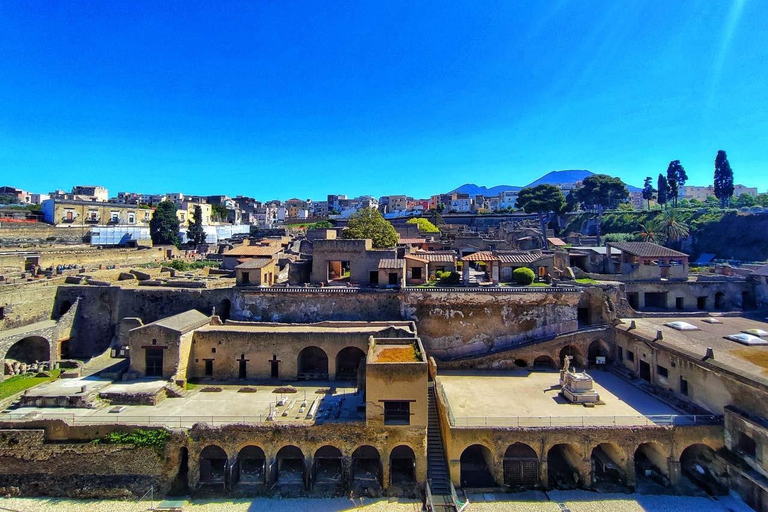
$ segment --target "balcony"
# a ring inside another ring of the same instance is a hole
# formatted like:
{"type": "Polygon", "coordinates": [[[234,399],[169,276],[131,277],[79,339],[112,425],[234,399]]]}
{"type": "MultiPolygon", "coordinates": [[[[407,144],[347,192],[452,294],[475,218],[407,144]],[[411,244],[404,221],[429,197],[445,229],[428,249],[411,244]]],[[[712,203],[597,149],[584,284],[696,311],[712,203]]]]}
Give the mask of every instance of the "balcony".
{"type": "Polygon", "coordinates": [[[85,223],[90,224],[98,224],[100,220],[101,219],[97,216],[93,216],[86,218],[85,223]]]}

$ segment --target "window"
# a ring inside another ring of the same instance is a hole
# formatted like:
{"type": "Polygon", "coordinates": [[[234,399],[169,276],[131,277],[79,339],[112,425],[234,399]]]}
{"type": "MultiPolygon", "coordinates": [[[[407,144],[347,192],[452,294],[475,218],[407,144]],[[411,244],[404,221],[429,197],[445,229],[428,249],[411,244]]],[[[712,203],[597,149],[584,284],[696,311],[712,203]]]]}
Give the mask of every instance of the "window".
{"type": "Polygon", "coordinates": [[[135,214],[133,213],[129,213],[128,216],[128,223],[130,224],[134,224],[135,222],[135,214]]]}
{"type": "Polygon", "coordinates": [[[421,279],[422,277],[422,268],[420,267],[413,267],[412,270],[412,279],[421,279]]]}
{"type": "Polygon", "coordinates": [[[635,357],[634,352],[627,350],[627,359],[630,361],[634,361],[635,359],[635,357]]]}
{"type": "Polygon", "coordinates": [[[682,377],[680,377],[680,393],[685,396],[688,396],[689,392],[688,386],[688,382],[682,377]]]}
{"type": "Polygon", "coordinates": [[[757,446],[755,440],[751,437],[743,432],[739,432],[738,442],[737,446],[737,450],[747,456],[752,457],[756,457],[757,451],[757,446]]]}
{"type": "Polygon", "coordinates": [[[212,377],[213,375],[213,360],[211,359],[206,359],[205,361],[204,359],[205,367],[205,376],[208,377],[212,377]]]}
{"type": "Polygon", "coordinates": [[[144,213],[144,219],[145,221],[149,221],[150,219],[150,214],[148,211],[144,213]]]}
{"type": "Polygon", "coordinates": [[[162,348],[145,348],[145,376],[150,377],[162,377],[163,373],[163,368],[164,352],[162,348]]]}
{"type": "Polygon", "coordinates": [[[389,401],[384,403],[384,424],[401,425],[410,425],[410,402],[404,401],[389,401]]]}
{"type": "Polygon", "coordinates": [[[657,374],[661,377],[667,378],[668,376],[668,369],[660,365],[657,365],[657,374]]]}

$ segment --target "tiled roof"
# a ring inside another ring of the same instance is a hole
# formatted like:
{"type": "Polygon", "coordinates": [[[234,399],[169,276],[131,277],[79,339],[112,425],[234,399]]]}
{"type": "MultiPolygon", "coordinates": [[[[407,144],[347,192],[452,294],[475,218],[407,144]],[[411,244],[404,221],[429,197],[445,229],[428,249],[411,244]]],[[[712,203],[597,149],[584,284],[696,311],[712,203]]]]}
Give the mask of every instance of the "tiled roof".
{"type": "Polygon", "coordinates": [[[457,256],[455,252],[451,251],[431,251],[429,252],[419,252],[415,255],[430,262],[453,263],[457,256]]]}
{"type": "Polygon", "coordinates": [[[259,269],[267,266],[274,263],[274,259],[258,258],[252,258],[246,260],[242,263],[236,266],[235,269],[259,269]]]}
{"type": "Polygon", "coordinates": [[[395,269],[399,270],[404,268],[404,263],[405,263],[403,259],[391,259],[387,258],[379,261],[378,265],[378,269],[395,269]]]}
{"type": "Polygon", "coordinates": [[[158,320],[147,325],[155,325],[183,333],[185,333],[209,323],[209,317],[196,310],[188,310],[188,311],[175,315],[158,320]]]}
{"type": "Polygon", "coordinates": [[[644,258],[688,258],[687,254],[655,244],[648,242],[618,242],[605,244],[619,250],[625,253],[644,258]]]}
{"type": "Polygon", "coordinates": [[[465,261],[469,262],[474,261],[496,261],[499,259],[490,251],[480,251],[463,257],[462,256],[461,261],[465,261]]]}
{"type": "Polygon", "coordinates": [[[554,246],[563,246],[568,245],[562,239],[555,237],[551,237],[547,238],[548,242],[554,246]]]}
{"type": "Polygon", "coordinates": [[[543,254],[539,251],[497,251],[496,255],[501,263],[517,263],[526,264],[531,263],[542,258],[543,254]]]}
{"type": "Polygon", "coordinates": [[[422,244],[426,243],[426,239],[422,238],[400,238],[398,242],[399,245],[415,245],[422,244]]]}
{"type": "Polygon", "coordinates": [[[408,259],[425,263],[428,263],[429,261],[428,259],[421,257],[417,255],[408,254],[404,256],[404,259],[408,259]]]}
{"type": "Polygon", "coordinates": [[[223,254],[223,256],[235,257],[244,256],[258,257],[272,256],[280,252],[282,249],[279,245],[275,246],[269,245],[270,246],[252,245],[235,248],[223,254]]]}

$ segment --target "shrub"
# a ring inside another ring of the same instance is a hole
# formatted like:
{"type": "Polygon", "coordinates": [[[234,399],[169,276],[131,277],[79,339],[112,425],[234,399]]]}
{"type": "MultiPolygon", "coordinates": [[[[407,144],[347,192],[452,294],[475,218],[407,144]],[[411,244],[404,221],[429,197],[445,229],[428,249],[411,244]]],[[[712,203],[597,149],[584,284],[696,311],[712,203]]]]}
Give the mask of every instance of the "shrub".
{"type": "Polygon", "coordinates": [[[160,453],[165,449],[166,444],[170,438],[170,433],[165,430],[151,430],[137,429],[130,432],[111,432],[102,438],[95,440],[95,443],[114,444],[132,444],[137,447],[149,447],[153,448],[160,453]]]}
{"type": "Polygon", "coordinates": [[[442,271],[437,271],[435,275],[441,284],[446,285],[454,285],[460,283],[461,277],[458,272],[442,271]]]}
{"type": "Polygon", "coordinates": [[[535,275],[533,271],[529,268],[522,267],[514,270],[512,276],[515,282],[521,285],[530,285],[535,280],[535,275]]]}

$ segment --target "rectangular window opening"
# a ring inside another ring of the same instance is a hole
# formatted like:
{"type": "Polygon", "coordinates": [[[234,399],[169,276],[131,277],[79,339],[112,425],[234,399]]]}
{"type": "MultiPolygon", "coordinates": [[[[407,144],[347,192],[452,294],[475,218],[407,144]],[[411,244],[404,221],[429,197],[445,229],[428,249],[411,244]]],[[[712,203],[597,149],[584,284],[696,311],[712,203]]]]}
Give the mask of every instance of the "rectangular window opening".
{"type": "Polygon", "coordinates": [[[384,403],[384,423],[392,425],[410,425],[410,402],[404,401],[388,401],[384,403]]]}

